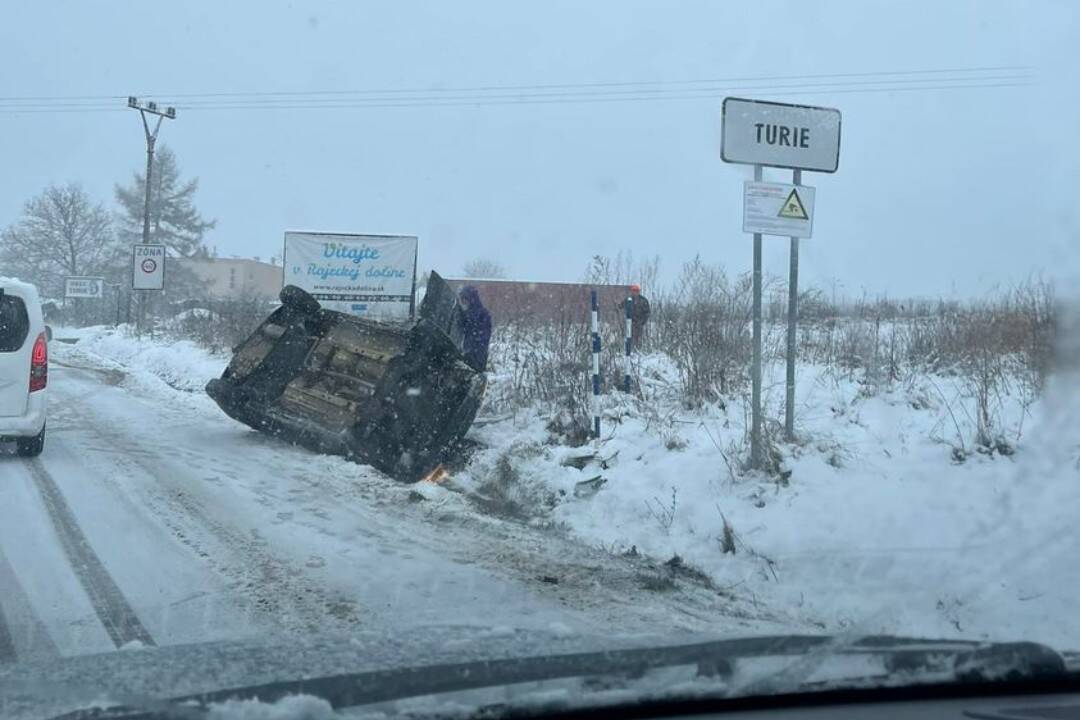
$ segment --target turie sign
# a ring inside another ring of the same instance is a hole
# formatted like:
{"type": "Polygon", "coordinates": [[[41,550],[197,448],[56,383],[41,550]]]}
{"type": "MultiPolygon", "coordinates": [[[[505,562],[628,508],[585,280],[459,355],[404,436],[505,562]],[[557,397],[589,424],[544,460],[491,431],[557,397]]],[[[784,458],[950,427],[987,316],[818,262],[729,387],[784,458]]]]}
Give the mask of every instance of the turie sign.
{"type": "Polygon", "coordinates": [[[757,233],[802,238],[808,238],[812,236],[815,188],[809,186],[749,181],[744,184],[743,233],[757,233]]]}
{"type": "Polygon", "coordinates": [[[163,290],[165,279],[165,264],[166,246],[159,244],[134,244],[132,253],[133,265],[133,290],[163,290]]]}
{"type": "Polygon", "coordinates": [[[726,162],[832,173],[838,169],[840,138],[841,112],[835,109],[728,97],[723,100],[722,117],[722,159],[726,162]]]}
{"type": "Polygon", "coordinates": [[[65,299],[80,298],[85,298],[100,299],[104,297],[105,278],[99,277],[69,276],[65,278],[65,290],[64,295],[65,299]]]}
{"type": "Polygon", "coordinates": [[[751,401],[751,468],[761,469],[764,462],[762,439],[762,381],[763,331],[762,302],[763,254],[762,239],[764,235],[786,235],[790,242],[787,321],[785,418],[785,439],[795,441],[794,418],[797,338],[799,242],[801,238],[811,238],[813,225],[815,188],[802,185],[803,170],[831,173],[837,171],[839,158],[841,114],[837,109],[726,97],[722,106],[722,160],[729,163],[753,165],[753,182],[744,183],[743,231],[753,235],[751,401]],[[763,182],[763,167],[792,169],[792,185],[763,182]]]}

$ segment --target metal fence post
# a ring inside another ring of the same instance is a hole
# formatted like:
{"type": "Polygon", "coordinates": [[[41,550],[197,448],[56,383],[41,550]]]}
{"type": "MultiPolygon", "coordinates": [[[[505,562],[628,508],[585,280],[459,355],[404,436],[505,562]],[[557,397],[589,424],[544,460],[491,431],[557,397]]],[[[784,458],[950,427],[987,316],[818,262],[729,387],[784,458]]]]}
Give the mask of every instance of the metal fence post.
{"type": "Polygon", "coordinates": [[[624,332],[625,340],[625,362],[623,386],[624,393],[631,393],[631,365],[632,343],[632,318],[634,301],[632,295],[627,297],[625,305],[625,328],[624,332]]]}
{"type": "Polygon", "coordinates": [[[590,289],[591,305],[592,355],[592,387],[593,391],[592,400],[593,430],[594,439],[600,440],[600,390],[601,386],[600,363],[601,342],[599,328],[599,314],[598,295],[595,289],[590,289]]]}

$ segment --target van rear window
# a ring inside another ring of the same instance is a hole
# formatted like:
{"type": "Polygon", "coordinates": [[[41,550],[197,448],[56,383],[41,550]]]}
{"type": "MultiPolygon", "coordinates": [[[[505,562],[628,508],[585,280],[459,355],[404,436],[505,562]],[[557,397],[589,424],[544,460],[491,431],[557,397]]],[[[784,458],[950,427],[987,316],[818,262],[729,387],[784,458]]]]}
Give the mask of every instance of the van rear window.
{"type": "Polygon", "coordinates": [[[13,352],[23,347],[29,332],[29,319],[26,307],[22,299],[11,295],[5,294],[0,289],[0,352],[13,352]]]}

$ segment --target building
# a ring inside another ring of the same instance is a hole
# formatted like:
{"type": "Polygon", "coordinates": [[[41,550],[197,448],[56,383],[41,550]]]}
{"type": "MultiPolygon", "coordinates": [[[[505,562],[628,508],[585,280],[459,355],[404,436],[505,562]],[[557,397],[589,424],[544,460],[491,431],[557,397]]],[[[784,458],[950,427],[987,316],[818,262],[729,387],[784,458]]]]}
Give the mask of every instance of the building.
{"type": "Polygon", "coordinates": [[[223,300],[261,298],[276,299],[283,285],[283,266],[254,259],[238,258],[170,258],[168,262],[190,271],[205,287],[211,298],[223,300]]]}
{"type": "Polygon", "coordinates": [[[450,287],[457,292],[467,284],[476,287],[482,302],[491,314],[493,323],[497,325],[515,322],[588,322],[591,310],[590,290],[597,289],[601,318],[604,323],[621,322],[624,315],[623,303],[630,294],[630,285],[594,285],[570,282],[537,282],[518,280],[455,278],[445,278],[450,287]]]}

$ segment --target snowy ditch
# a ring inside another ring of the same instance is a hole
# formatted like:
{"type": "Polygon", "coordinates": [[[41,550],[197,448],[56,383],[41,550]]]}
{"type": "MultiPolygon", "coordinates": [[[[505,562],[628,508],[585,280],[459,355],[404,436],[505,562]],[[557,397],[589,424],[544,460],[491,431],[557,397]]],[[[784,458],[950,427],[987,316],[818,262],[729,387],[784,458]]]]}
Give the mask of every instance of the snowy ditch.
{"type": "MultiPolygon", "coordinates": [[[[673,390],[676,371],[664,355],[640,358],[637,373],[645,398],[612,394],[605,399],[602,441],[580,445],[551,421],[559,412],[539,406],[487,409],[469,436],[479,444],[465,467],[455,470],[444,486],[419,488],[421,498],[459,490],[487,513],[563,533],[613,554],[650,556],[669,572],[641,578],[641,593],[664,593],[679,574],[699,576],[719,593],[748,595],[763,606],[781,608],[828,630],[855,628],[869,632],[1036,640],[1080,648],[1080,620],[1072,610],[1080,587],[1080,565],[1074,561],[1080,537],[1073,515],[1080,502],[1080,448],[1061,431],[1080,423],[1076,378],[1053,377],[1043,399],[1033,403],[1005,394],[997,411],[1004,436],[1012,441],[1006,453],[969,450],[978,422],[969,390],[958,377],[926,375],[869,389],[856,374],[807,363],[799,367],[797,443],[776,443],[776,473],[750,473],[742,470],[748,411],[740,397],[688,409],[673,390]]],[[[207,413],[217,409],[200,391],[208,380],[219,375],[228,360],[183,340],[135,338],[122,329],[57,330],[56,337],[78,337],[73,351],[125,372],[138,383],[155,384],[207,413]]],[[[770,424],[782,416],[783,365],[771,364],[765,386],[770,424]]],[[[491,374],[490,396],[506,398],[506,375],[491,374]]]]}

